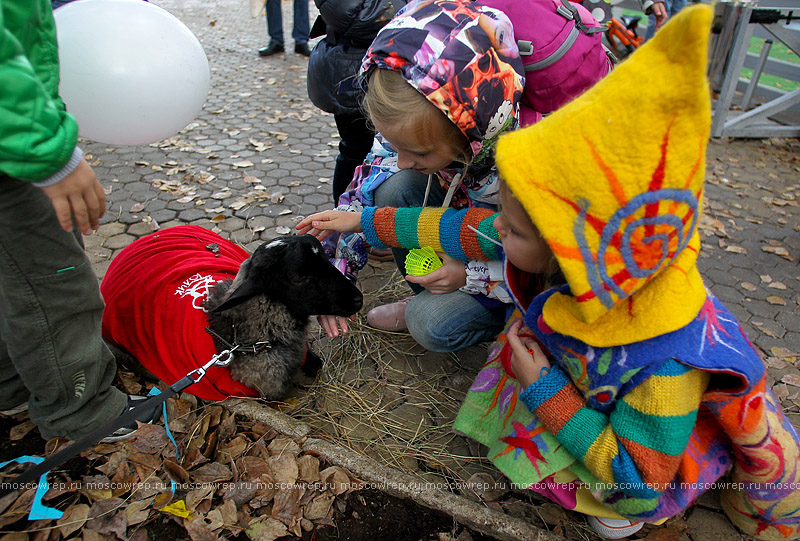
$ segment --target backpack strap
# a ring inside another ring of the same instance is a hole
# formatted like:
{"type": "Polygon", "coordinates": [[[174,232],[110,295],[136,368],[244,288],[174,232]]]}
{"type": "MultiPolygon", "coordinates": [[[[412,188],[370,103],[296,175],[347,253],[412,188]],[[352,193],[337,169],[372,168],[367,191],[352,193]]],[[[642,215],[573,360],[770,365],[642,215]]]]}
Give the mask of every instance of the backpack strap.
{"type": "Polygon", "coordinates": [[[589,28],[583,22],[578,12],[577,8],[566,0],[561,0],[561,4],[556,9],[557,12],[566,19],[574,21],[577,28],[582,32],[588,35],[604,31],[602,26],[589,28]]]}
{"type": "MultiPolygon", "coordinates": [[[[577,40],[581,32],[588,35],[603,31],[603,27],[599,27],[589,28],[583,23],[576,7],[565,0],[561,0],[561,4],[556,9],[557,13],[569,21],[575,23],[568,35],[559,47],[555,51],[545,58],[533,63],[525,64],[524,68],[526,72],[535,71],[551,66],[561,59],[569,50],[577,40]]],[[[520,56],[528,56],[534,53],[532,42],[527,40],[519,40],[517,41],[520,56]]]]}

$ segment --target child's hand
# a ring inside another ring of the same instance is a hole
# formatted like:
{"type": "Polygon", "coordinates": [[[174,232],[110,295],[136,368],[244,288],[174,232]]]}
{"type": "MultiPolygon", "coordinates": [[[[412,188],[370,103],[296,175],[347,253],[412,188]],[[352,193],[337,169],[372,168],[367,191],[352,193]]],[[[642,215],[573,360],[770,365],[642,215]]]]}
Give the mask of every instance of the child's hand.
{"type": "Polygon", "coordinates": [[[517,379],[523,387],[527,387],[537,381],[549,372],[551,366],[546,356],[536,341],[529,337],[523,336],[519,336],[519,331],[523,324],[523,320],[519,320],[510,327],[507,333],[508,342],[512,349],[513,354],[511,358],[511,364],[517,379]]]}
{"type": "Polygon", "coordinates": [[[69,232],[73,231],[73,219],[78,229],[84,234],[88,235],[99,227],[99,219],[105,214],[105,192],[88,163],[83,158],[75,170],[60,181],[53,185],[42,188],[43,192],[49,197],[53,206],[57,219],[64,230],[69,232]]]}
{"type": "Polygon", "coordinates": [[[321,240],[323,240],[329,236],[331,231],[346,232],[362,232],[360,221],[361,217],[361,212],[348,212],[344,211],[328,210],[307,217],[296,225],[299,234],[309,233],[321,240]]]}
{"type": "Polygon", "coordinates": [[[338,316],[326,315],[321,315],[316,317],[320,326],[326,333],[329,338],[334,338],[339,336],[339,327],[341,327],[341,333],[345,334],[349,332],[349,328],[347,323],[348,319],[352,319],[354,316],[347,318],[338,316]]]}
{"type": "Polygon", "coordinates": [[[418,284],[425,288],[433,294],[443,294],[455,291],[466,284],[466,272],[464,262],[450,257],[445,254],[437,254],[443,259],[443,266],[436,270],[426,275],[418,276],[408,275],[404,278],[410,282],[418,284]]]}

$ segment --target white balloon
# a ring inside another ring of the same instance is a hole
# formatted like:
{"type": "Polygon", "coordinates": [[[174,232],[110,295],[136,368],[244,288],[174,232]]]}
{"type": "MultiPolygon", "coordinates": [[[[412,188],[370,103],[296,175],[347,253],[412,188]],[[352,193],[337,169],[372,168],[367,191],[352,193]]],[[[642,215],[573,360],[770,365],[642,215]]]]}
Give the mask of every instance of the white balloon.
{"type": "Polygon", "coordinates": [[[199,41],[185,25],[165,10],[142,0],[77,0],[55,10],[60,66],[60,81],[59,92],[69,112],[77,118],[81,137],[111,144],[134,145],[154,142],[173,135],[190,123],[201,110],[208,92],[210,75],[208,61],[199,41]]]}

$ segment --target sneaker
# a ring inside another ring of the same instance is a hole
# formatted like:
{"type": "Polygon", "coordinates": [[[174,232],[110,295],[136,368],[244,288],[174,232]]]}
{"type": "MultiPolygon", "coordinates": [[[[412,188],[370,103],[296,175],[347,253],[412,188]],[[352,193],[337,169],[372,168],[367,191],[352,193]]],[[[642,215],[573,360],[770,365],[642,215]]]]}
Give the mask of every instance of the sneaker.
{"type": "MultiPolygon", "coordinates": [[[[111,443],[127,439],[135,435],[138,429],[138,424],[134,421],[132,424],[121,427],[111,434],[99,441],[102,443],[111,443]]],[[[163,405],[159,404],[156,408],[145,410],[137,416],[137,420],[145,424],[149,424],[157,421],[160,417],[163,405]]],[[[125,411],[132,409],[139,402],[146,400],[148,397],[132,395],[128,395],[128,400],[125,411]]]]}
{"type": "Polygon", "coordinates": [[[588,516],[587,520],[589,524],[598,534],[606,539],[622,539],[626,538],[642,529],[644,522],[635,522],[625,519],[616,519],[601,517],[588,516]]]}
{"type": "Polygon", "coordinates": [[[407,330],[405,318],[405,313],[407,305],[413,297],[408,297],[400,301],[376,307],[369,311],[367,315],[367,321],[369,325],[375,328],[388,331],[400,331],[407,330]]]}
{"type": "Polygon", "coordinates": [[[309,57],[311,53],[310,49],[307,43],[303,42],[304,43],[296,43],[294,48],[295,52],[296,53],[304,56],[309,57]]]}
{"type": "Polygon", "coordinates": [[[14,407],[6,410],[0,411],[0,414],[7,416],[12,416],[29,410],[28,401],[26,401],[14,407]]]}

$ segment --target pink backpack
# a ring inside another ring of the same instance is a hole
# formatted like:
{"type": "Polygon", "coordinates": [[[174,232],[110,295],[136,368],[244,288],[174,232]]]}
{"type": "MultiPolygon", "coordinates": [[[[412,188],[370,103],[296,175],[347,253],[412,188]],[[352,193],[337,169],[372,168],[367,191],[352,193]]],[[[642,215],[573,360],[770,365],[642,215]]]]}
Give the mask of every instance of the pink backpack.
{"type": "Polygon", "coordinates": [[[521,104],[521,125],[525,126],[540,120],[542,114],[552,112],[578,96],[611,71],[611,62],[601,42],[602,27],[586,8],[581,5],[565,0],[480,0],[481,4],[503,11],[511,20],[525,70],[526,81],[521,104]]]}

